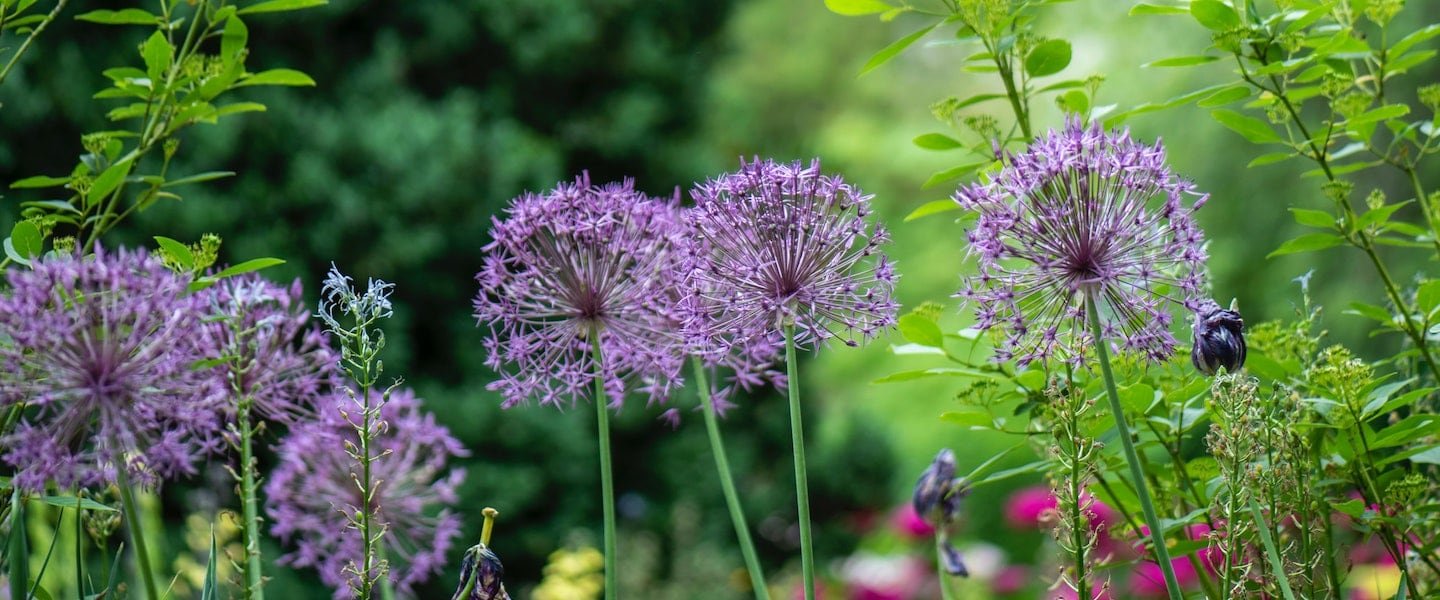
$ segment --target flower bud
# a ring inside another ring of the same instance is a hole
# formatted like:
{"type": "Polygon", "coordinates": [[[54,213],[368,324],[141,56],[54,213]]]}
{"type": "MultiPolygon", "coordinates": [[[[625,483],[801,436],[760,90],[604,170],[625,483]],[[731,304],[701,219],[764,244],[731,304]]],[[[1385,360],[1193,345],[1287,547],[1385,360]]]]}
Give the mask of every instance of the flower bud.
{"type": "Polygon", "coordinates": [[[1199,371],[1207,375],[1213,375],[1222,367],[1228,372],[1233,372],[1244,366],[1246,352],[1246,346],[1243,335],[1243,319],[1238,311],[1221,308],[1215,301],[1204,301],[1195,314],[1196,318],[1193,331],[1192,362],[1199,371]]]}
{"type": "Polygon", "coordinates": [[[966,492],[965,487],[955,476],[956,466],[954,453],[947,448],[940,451],[930,466],[922,473],[915,486],[912,501],[916,513],[929,524],[941,529],[958,515],[961,501],[966,492]]]}
{"type": "Polygon", "coordinates": [[[478,544],[468,549],[462,561],[459,586],[451,600],[509,600],[510,598],[503,585],[503,566],[497,555],[483,544],[478,544]]]}
{"type": "Polygon", "coordinates": [[[964,563],[961,553],[948,540],[940,544],[939,549],[942,563],[946,572],[950,575],[960,577],[969,577],[968,569],[964,563]]]}

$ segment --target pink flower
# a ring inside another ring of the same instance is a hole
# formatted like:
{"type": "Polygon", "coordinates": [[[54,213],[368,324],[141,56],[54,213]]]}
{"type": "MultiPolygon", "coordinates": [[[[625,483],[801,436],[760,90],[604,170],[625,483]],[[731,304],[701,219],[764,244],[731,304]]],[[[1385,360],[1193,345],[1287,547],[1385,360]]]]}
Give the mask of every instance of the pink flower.
{"type": "Polygon", "coordinates": [[[1048,487],[1041,485],[1021,489],[1012,494],[1005,504],[1005,519],[1008,524],[1017,529],[1038,529],[1043,527],[1049,520],[1048,514],[1056,508],[1056,500],[1051,491],[1048,487]]]}
{"type": "Polygon", "coordinates": [[[890,520],[892,527],[903,536],[912,539],[927,539],[935,534],[935,528],[925,521],[915,510],[912,503],[905,503],[894,512],[890,520]]]}
{"type": "Polygon", "coordinates": [[[1032,575],[1024,565],[1009,565],[1004,567],[999,571],[991,582],[992,590],[998,594],[1013,594],[1018,593],[1026,587],[1032,575]]]}

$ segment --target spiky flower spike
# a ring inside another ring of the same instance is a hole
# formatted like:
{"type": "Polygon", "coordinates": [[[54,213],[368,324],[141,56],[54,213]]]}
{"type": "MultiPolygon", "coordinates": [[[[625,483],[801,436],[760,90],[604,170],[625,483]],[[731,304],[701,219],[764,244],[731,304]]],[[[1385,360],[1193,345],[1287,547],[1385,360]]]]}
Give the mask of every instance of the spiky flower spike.
{"type": "Polygon", "coordinates": [[[780,346],[782,325],[793,324],[797,330],[797,346],[814,347],[835,336],[852,346],[895,324],[898,305],[891,296],[897,275],[881,248],[890,238],[883,225],[867,223],[870,197],[838,176],[822,175],[820,162],[784,164],[756,159],[742,163],[740,169],[698,186],[692,193],[696,203],[693,224],[699,240],[687,283],[687,331],[704,352],[749,352],[780,346]]]}
{"type": "Polygon", "coordinates": [[[1169,304],[1177,301],[1192,310],[1198,308],[1204,282],[1205,240],[1192,215],[1209,197],[1170,173],[1161,144],[1147,145],[1132,140],[1127,131],[1109,132],[1072,118],[1061,131],[1052,131],[1021,153],[1006,157],[1003,169],[989,180],[960,187],[953,200],[979,215],[967,236],[971,254],[978,258],[979,268],[957,295],[975,309],[978,329],[1002,332],[995,359],[1014,360],[1020,366],[1051,358],[1081,363],[1092,338],[1086,330],[1085,296],[1098,297],[1104,336],[1121,350],[1158,362],[1167,360],[1176,349],[1169,304]]]}
{"type": "MultiPolygon", "coordinates": [[[[206,328],[209,356],[226,360],[229,366],[216,371],[235,400],[245,398],[261,418],[286,424],[315,413],[319,399],[340,383],[337,352],[332,349],[323,330],[316,326],[303,299],[300,279],[287,286],[274,283],[255,273],[222,280],[199,294],[203,310],[212,317],[206,328]]],[[[235,406],[232,402],[226,408],[234,413],[235,406]]]]}
{"type": "Polygon", "coordinates": [[[150,484],[193,471],[196,460],[218,447],[222,391],[208,371],[197,366],[205,357],[200,334],[202,312],[186,293],[188,282],[142,250],[97,251],[93,257],[62,255],[37,261],[32,269],[11,268],[6,274],[9,290],[0,300],[0,384],[0,408],[29,407],[3,443],[3,460],[16,468],[13,484],[28,490],[43,491],[50,482],[60,489],[116,483],[116,459],[126,463],[129,480],[150,484]]]}
{"type": "Polygon", "coordinates": [[[629,391],[644,391],[652,401],[662,401],[677,383],[685,352],[678,331],[674,288],[681,279],[681,228],[675,203],[647,197],[633,188],[633,181],[594,186],[585,173],[570,184],[562,184],[546,194],[528,193],[512,201],[504,219],[494,219],[481,271],[475,276],[481,288],[473,303],[476,320],[488,327],[486,364],[501,374],[488,388],[502,392],[506,407],[536,399],[543,405],[563,406],[590,397],[598,366],[610,405],[618,408],[629,391]],[[599,335],[599,357],[595,356],[593,336],[599,335]]]}
{"type": "MultiPolygon", "coordinates": [[[[390,569],[388,576],[403,591],[437,573],[445,563],[446,554],[459,532],[460,519],[450,509],[458,501],[457,490],[464,477],[463,469],[446,470],[448,459],[469,454],[446,428],[420,409],[420,401],[410,389],[393,390],[381,410],[387,428],[373,442],[378,448],[371,468],[376,485],[370,508],[377,522],[387,528],[383,540],[390,569]]],[[[316,568],[324,582],[335,589],[335,598],[350,597],[351,590],[346,578],[356,576],[346,567],[362,559],[362,539],[345,531],[351,524],[350,516],[364,503],[356,481],[356,462],[346,447],[358,444],[358,433],[343,413],[355,403],[346,393],[333,394],[321,419],[297,423],[275,449],[280,461],[265,486],[268,501],[265,505],[274,533],[297,548],[280,559],[288,565],[316,568]]]]}

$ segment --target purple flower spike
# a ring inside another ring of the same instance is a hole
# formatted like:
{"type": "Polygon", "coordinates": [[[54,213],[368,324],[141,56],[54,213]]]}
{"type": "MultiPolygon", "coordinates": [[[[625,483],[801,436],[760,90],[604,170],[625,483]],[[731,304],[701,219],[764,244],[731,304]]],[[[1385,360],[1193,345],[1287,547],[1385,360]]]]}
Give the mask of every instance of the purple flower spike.
{"type": "Polygon", "coordinates": [[[897,276],[891,263],[879,249],[890,239],[883,226],[867,224],[870,197],[837,176],[823,176],[819,162],[782,164],[758,159],[742,163],[740,170],[699,185],[692,193],[696,203],[693,224],[697,241],[687,283],[687,332],[703,354],[773,356],[783,344],[782,327],[792,322],[797,330],[797,345],[810,348],[837,336],[852,346],[895,324],[898,305],[891,297],[897,276]]]}
{"type": "Polygon", "coordinates": [[[3,442],[3,460],[16,468],[15,485],[39,493],[50,483],[61,489],[104,485],[116,481],[114,458],[122,456],[134,481],[151,486],[176,476],[194,473],[195,461],[219,446],[221,388],[208,370],[195,367],[205,358],[200,309],[186,293],[188,282],[143,251],[97,251],[93,257],[59,256],[37,261],[32,269],[11,268],[6,275],[10,290],[0,301],[0,365],[0,408],[7,409],[21,403],[30,408],[3,442]]]}
{"type": "MultiPolygon", "coordinates": [[[[420,409],[420,400],[408,389],[396,389],[382,407],[385,432],[373,442],[372,477],[378,483],[371,511],[387,529],[383,539],[391,580],[404,592],[438,572],[446,561],[446,555],[459,532],[460,520],[449,508],[458,502],[457,490],[464,478],[463,470],[445,470],[448,459],[469,454],[446,428],[420,409]]],[[[272,532],[297,549],[281,558],[286,565],[316,568],[324,582],[335,589],[335,599],[350,597],[347,566],[362,559],[362,541],[358,531],[350,531],[349,515],[359,510],[362,499],[355,483],[358,466],[345,447],[359,442],[355,429],[340,412],[354,403],[343,391],[331,396],[321,419],[296,423],[276,449],[281,461],[266,482],[266,511],[273,524],[272,532]]]]}
{"type": "Polygon", "coordinates": [[[1173,175],[1166,165],[1163,146],[1136,143],[1125,130],[1108,134],[1097,124],[1088,128],[1078,120],[1069,120],[1062,131],[1052,131],[1022,153],[1006,157],[1004,168],[989,180],[960,187],[953,200],[979,215],[967,236],[971,254],[979,259],[978,273],[969,277],[958,295],[975,309],[978,330],[995,330],[1003,336],[996,349],[996,360],[1013,360],[1022,368],[1032,362],[1058,359],[1079,365],[1091,341],[1086,322],[1085,296],[1099,297],[1103,334],[1117,349],[1161,363],[1173,356],[1177,343],[1171,332],[1171,302],[1195,310],[1204,296],[1205,240],[1192,215],[1209,197],[1173,175]]]}
{"type": "Polygon", "coordinates": [[[536,399],[543,405],[561,406],[591,397],[596,367],[593,336],[598,335],[603,384],[611,407],[618,408],[628,391],[646,392],[651,402],[662,402],[677,384],[685,353],[678,325],[676,288],[682,278],[682,230],[675,202],[649,198],[634,190],[632,181],[595,186],[585,174],[542,195],[528,193],[512,201],[504,220],[494,219],[482,270],[475,276],[481,288],[474,302],[476,320],[488,327],[486,364],[501,376],[487,387],[501,392],[506,407],[536,399]]]}
{"type": "MultiPolygon", "coordinates": [[[[320,328],[311,324],[311,314],[303,300],[301,284],[298,279],[288,286],[280,286],[254,273],[222,280],[200,294],[206,313],[215,317],[206,327],[209,356],[241,362],[224,365],[216,371],[222,385],[234,399],[249,398],[260,418],[287,424],[316,413],[318,399],[340,384],[338,369],[339,355],[329,346],[329,339],[320,328]]],[[[236,405],[232,402],[225,407],[233,413],[236,405]]]]}

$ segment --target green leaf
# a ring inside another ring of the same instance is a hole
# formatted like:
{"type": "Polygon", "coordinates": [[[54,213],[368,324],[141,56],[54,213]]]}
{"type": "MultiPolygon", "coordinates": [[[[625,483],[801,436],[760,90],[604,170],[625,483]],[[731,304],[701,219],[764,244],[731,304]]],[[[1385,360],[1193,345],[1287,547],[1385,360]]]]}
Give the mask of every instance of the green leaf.
{"type": "Polygon", "coordinates": [[[1252,495],[1247,497],[1249,510],[1256,523],[1274,579],[1279,582],[1285,600],[1295,600],[1295,596],[1290,586],[1285,566],[1273,538],[1269,527],[1258,504],[1252,495]]]}
{"type": "Polygon", "coordinates": [[[301,86],[316,86],[315,81],[309,76],[301,71],[281,68],[268,70],[245,77],[235,84],[236,87],[256,85],[301,86]]]}
{"type": "Polygon", "coordinates": [[[966,410],[968,411],[949,411],[941,414],[940,417],[942,421],[966,427],[980,427],[994,429],[994,418],[989,413],[976,411],[966,410]]]}
{"type": "Polygon", "coordinates": [[[30,575],[29,570],[30,554],[28,546],[28,536],[24,525],[27,521],[25,507],[19,488],[15,487],[12,491],[10,522],[21,524],[19,527],[12,526],[7,551],[7,559],[9,567],[10,598],[22,599],[27,597],[30,575]]]}
{"type": "Polygon", "coordinates": [[[837,14],[847,16],[860,16],[885,12],[894,9],[894,6],[878,0],[825,0],[826,8],[837,14]]]}
{"type": "Polygon", "coordinates": [[[1391,56],[1399,56],[1415,45],[1434,37],[1440,34],[1440,23],[1435,23],[1407,35],[1399,40],[1389,48],[1388,53],[1391,56]]]}
{"type": "Polygon", "coordinates": [[[173,187],[182,185],[206,182],[227,177],[234,176],[236,172],[228,171],[214,171],[210,172],[205,172],[164,182],[161,186],[163,188],[173,187]]]}
{"type": "Polygon", "coordinates": [[[942,347],[944,338],[943,334],[938,325],[934,320],[916,313],[911,313],[901,316],[898,320],[898,329],[906,340],[913,343],[933,347],[942,347]]]}
{"type": "Polygon", "coordinates": [[[221,40],[221,57],[229,61],[237,59],[245,49],[248,42],[248,28],[238,16],[231,16],[226,21],[221,40]]]}
{"type": "Polygon", "coordinates": [[[1333,215],[1327,212],[1318,210],[1295,208],[1288,209],[1294,214],[1295,221],[1306,226],[1330,229],[1336,229],[1336,221],[1333,215]]]}
{"type": "Polygon", "coordinates": [[[1276,152],[1262,155],[1254,159],[1247,164],[1247,168],[1251,168],[1281,162],[1297,156],[1294,152],[1276,152]]]}
{"type": "Polygon", "coordinates": [[[265,105],[255,102],[237,102],[220,107],[215,111],[214,116],[216,118],[227,115],[248,112],[263,112],[267,109],[265,105]]]}
{"type": "Polygon", "coordinates": [[[213,524],[212,522],[210,548],[205,574],[204,574],[200,600],[218,600],[218,591],[217,542],[213,524]]]}
{"type": "Polygon", "coordinates": [[[1158,399],[1154,388],[1141,382],[1127,386],[1122,386],[1117,390],[1122,404],[1125,409],[1136,414],[1145,414],[1158,399]]]}
{"type": "Polygon", "coordinates": [[[903,220],[908,222],[922,217],[960,209],[959,205],[955,201],[948,199],[941,199],[928,202],[909,213],[903,220]]]}
{"type": "Polygon", "coordinates": [[[955,110],[990,100],[1006,98],[1006,94],[991,93],[989,94],[977,94],[960,101],[954,105],[949,107],[955,110]]]}
{"type": "Polygon", "coordinates": [[[259,270],[286,263],[285,261],[277,258],[268,258],[262,258],[252,259],[225,269],[216,274],[214,278],[221,279],[259,270]]]}
{"type": "Polygon", "coordinates": [[[9,238],[12,248],[20,255],[27,259],[31,259],[43,253],[43,237],[41,232],[35,224],[29,221],[19,221],[13,227],[9,238]]]}
{"type": "Polygon", "coordinates": [[[160,31],[156,31],[142,46],[141,51],[149,78],[154,82],[159,82],[163,73],[169,66],[173,56],[173,48],[166,38],[160,31]]]}
{"type": "Polygon", "coordinates": [[[1440,306],[1440,280],[1429,280],[1421,284],[1417,289],[1416,296],[1417,307],[1423,314],[1427,314],[1440,306]]]}
{"type": "Polygon", "coordinates": [[[1060,72],[1070,64],[1072,56],[1072,49],[1070,43],[1061,39],[1051,39],[1043,42],[1033,48],[1025,59],[1025,70],[1032,77],[1039,77],[1051,75],[1060,72]]]}
{"type": "Polygon", "coordinates": [[[1381,106],[1346,120],[1344,124],[1348,127],[1357,125],[1382,121],[1387,119],[1396,118],[1404,116],[1410,112],[1409,106],[1402,104],[1390,104],[1392,105],[1381,106]]]}
{"type": "Polygon", "coordinates": [[[1239,25],[1239,18],[1235,11],[1227,4],[1218,0],[1193,0],[1190,6],[1191,15],[1203,26],[1213,31],[1226,31],[1239,25]]]}
{"type": "Polygon", "coordinates": [[[35,499],[41,502],[49,505],[62,508],[73,509],[77,508],[77,500],[78,502],[78,507],[85,510],[90,510],[106,512],[118,512],[120,510],[87,498],[78,498],[74,496],[44,496],[35,499]]]}
{"type": "Polygon", "coordinates": [[[1059,106],[1065,111],[1079,115],[1083,115],[1087,113],[1089,109],[1089,98],[1082,90],[1070,90],[1055,100],[1059,106]]]}
{"type": "Polygon", "coordinates": [[[1409,460],[1414,463],[1433,464],[1440,465],[1440,445],[1432,446],[1409,456],[1409,460]]]}
{"type": "Polygon", "coordinates": [[[95,10],[76,16],[76,20],[111,25],[154,25],[160,20],[157,16],[141,9],[135,8],[128,8],[119,10],[95,10]]]}
{"type": "Polygon", "coordinates": [[[1388,222],[1393,213],[1414,201],[1410,200],[1404,202],[1392,203],[1368,210],[1360,217],[1356,221],[1356,228],[1365,228],[1374,225],[1379,225],[1388,222]]]}
{"type": "Polygon", "coordinates": [[[70,180],[68,177],[53,177],[40,175],[25,178],[14,182],[9,186],[13,189],[27,189],[44,188],[62,186],[68,184],[70,180]]]}
{"type": "Polygon", "coordinates": [[[1360,302],[1353,302],[1349,304],[1349,309],[1344,311],[1344,314],[1348,314],[1365,317],[1387,326],[1392,325],[1394,321],[1394,317],[1389,311],[1382,307],[1360,302]]]}
{"type": "Polygon", "coordinates": [[[1129,16],[1148,15],[1166,15],[1187,14],[1189,11],[1183,6],[1164,5],[1141,2],[1132,7],[1129,12],[1129,16]]]}
{"type": "Polygon", "coordinates": [[[943,170],[935,173],[922,185],[922,189],[927,189],[936,185],[962,177],[979,169],[989,164],[991,161],[980,161],[982,162],[971,163],[943,170]]]}
{"type": "Polygon", "coordinates": [[[1397,423],[1379,431],[1369,447],[1373,450],[1405,445],[1422,438],[1430,436],[1440,432],[1440,418],[1435,415],[1423,414],[1415,414],[1401,420],[1397,423]]]}
{"type": "Polygon", "coordinates": [[[897,372],[872,381],[877,384],[899,382],[935,377],[955,377],[985,379],[992,379],[996,377],[994,373],[971,368],[955,367],[937,367],[925,369],[897,372]]]}
{"type": "Polygon", "coordinates": [[[1282,141],[1280,137],[1269,124],[1259,119],[1245,115],[1229,109],[1216,109],[1211,112],[1212,117],[1219,123],[1243,136],[1252,143],[1277,143],[1282,141]]]}
{"type": "Polygon", "coordinates": [[[86,195],[86,207],[94,207],[118,187],[129,173],[133,163],[130,158],[111,165],[107,168],[97,177],[93,181],[86,195]]]}
{"type": "Polygon", "coordinates": [[[236,14],[253,14],[273,12],[289,11],[321,6],[328,4],[328,0],[268,0],[238,10],[236,14]]]}
{"type": "Polygon", "coordinates": [[[927,133],[914,138],[913,143],[918,147],[931,150],[949,150],[964,147],[961,142],[943,134],[937,133],[927,133]]]}
{"type": "Polygon", "coordinates": [[[862,68],[859,75],[864,75],[888,62],[938,26],[942,21],[937,22],[914,32],[899,39],[872,55],[862,68]]]}
{"type": "Polygon", "coordinates": [[[1304,252],[1316,251],[1341,245],[1344,241],[1343,237],[1335,234],[1317,233],[1312,233],[1299,236],[1287,241],[1274,251],[1267,255],[1266,259],[1278,256],[1304,252]]]}
{"type": "Polygon", "coordinates": [[[1197,106],[1204,108],[1211,108],[1235,102],[1249,97],[1251,92],[1249,86],[1238,85],[1220,90],[1201,99],[1197,102],[1197,106]]]}
{"type": "Polygon", "coordinates": [[[1352,499],[1345,502],[1331,505],[1331,507],[1335,510],[1356,519],[1360,518],[1364,513],[1366,509],[1365,503],[1359,499],[1352,499]]]}
{"type": "Polygon", "coordinates": [[[171,238],[160,236],[155,236],[154,238],[163,253],[180,265],[187,271],[193,270],[194,266],[194,257],[190,248],[185,244],[171,238]]]}
{"type": "Polygon", "coordinates": [[[1208,55],[1196,55],[1194,56],[1185,56],[1163,59],[1142,64],[1141,68],[1164,67],[1183,67],[1204,64],[1219,60],[1220,56],[1208,55]]]}

